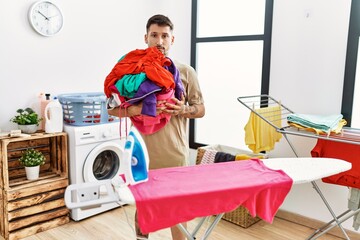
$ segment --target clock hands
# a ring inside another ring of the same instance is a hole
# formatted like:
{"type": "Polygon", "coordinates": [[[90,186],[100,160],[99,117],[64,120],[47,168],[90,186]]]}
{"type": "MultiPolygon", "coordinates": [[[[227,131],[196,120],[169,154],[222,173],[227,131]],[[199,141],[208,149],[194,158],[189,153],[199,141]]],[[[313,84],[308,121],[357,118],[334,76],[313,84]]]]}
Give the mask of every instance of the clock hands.
{"type": "Polygon", "coordinates": [[[49,21],[49,18],[44,15],[43,13],[38,10],[37,12],[45,18],[45,20],[49,21]]]}
{"type": "Polygon", "coordinates": [[[48,21],[51,17],[52,18],[60,15],[57,14],[49,17],[48,16],[48,21]]]}

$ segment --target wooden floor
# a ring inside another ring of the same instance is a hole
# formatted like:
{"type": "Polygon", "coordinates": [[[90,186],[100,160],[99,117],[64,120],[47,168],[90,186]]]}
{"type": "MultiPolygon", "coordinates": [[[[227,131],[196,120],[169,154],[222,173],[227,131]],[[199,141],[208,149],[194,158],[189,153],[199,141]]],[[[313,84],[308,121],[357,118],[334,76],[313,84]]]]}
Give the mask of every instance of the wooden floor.
{"type": "MultiPolygon", "coordinates": [[[[134,240],[135,236],[133,228],[134,210],[136,209],[132,206],[127,206],[119,208],[76,222],[72,221],[65,225],[55,228],[24,238],[26,240],[72,240],[76,239],[81,240],[134,240]]],[[[261,221],[245,229],[225,220],[221,220],[208,239],[211,240],[297,240],[304,240],[314,231],[310,228],[277,218],[271,224],[261,221]]],[[[150,240],[164,240],[171,239],[169,229],[166,229],[150,234],[150,240]]],[[[317,239],[323,240],[340,240],[341,238],[330,235],[326,235],[317,239]]],[[[188,224],[190,230],[195,226],[198,219],[195,219],[188,224]]],[[[203,227],[209,224],[207,221],[203,227]]]]}

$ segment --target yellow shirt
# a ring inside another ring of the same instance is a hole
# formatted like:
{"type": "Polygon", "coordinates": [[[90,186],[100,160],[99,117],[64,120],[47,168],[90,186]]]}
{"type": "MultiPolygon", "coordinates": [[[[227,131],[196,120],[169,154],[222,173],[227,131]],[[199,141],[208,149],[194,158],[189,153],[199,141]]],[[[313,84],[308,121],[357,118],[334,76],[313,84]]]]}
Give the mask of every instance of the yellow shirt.
{"type": "MultiPolygon", "coordinates": [[[[276,131],[276,129],[265,121],[259,117],[253,112],[251,112],[249,119],[244,129],[245,131],[245,143],[254,153],[258,153],[262,151],[269,151],[273,149],[276,143],[281,139],[282,135],[276,131]]],[[[274,106],[276,107],[271,107],[256,109],[256,112],[263,116],[274,124],[280,128],[281,126],[281,118],[278,116],[281,116],[281,110],[280,106],[274,106]]]]}

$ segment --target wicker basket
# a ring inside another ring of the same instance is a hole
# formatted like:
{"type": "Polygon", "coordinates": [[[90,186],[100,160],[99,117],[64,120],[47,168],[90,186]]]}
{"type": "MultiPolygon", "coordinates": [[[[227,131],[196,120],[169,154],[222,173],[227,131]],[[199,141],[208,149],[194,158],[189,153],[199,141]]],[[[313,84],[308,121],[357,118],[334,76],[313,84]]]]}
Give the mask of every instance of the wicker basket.
{"type": "MultiPolygon", "coordinates": [[[[222,218],[228,221],[238,225],[244,228],[247,228],[252,225],[261,220],[259,217],[252,217],[248,210],[245,207],[241,206],[239,207],[233,211],[224,214],[222,218]]],[[[267,154],[253,154],[252,152],[238,149],[222,145],[210,145],[212,146],[200,147],[197,150],[196,164],[200,164],[204,154],[206,150],[214,150],[229,153],[234,155],[239,154],[245,154],[249,156],[250,157],[256,157],[267,158],[267,154]]]]}

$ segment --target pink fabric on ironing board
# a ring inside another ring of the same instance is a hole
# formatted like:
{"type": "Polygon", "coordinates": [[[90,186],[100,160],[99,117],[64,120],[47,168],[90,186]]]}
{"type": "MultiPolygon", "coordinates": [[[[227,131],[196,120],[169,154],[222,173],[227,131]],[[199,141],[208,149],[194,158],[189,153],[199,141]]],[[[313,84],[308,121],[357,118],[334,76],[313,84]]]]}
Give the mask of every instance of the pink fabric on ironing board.
{"type": "Polygon", "coordinates": [[[281,205],[291,188],[292,184],[292,179],[280,170],[272,170],[268,168],[258,159],[239,161],[183,167],[166,168],[149,171],[149,181],[131,186],[130,189],[135,198],[139,225],[142,232],[147,233],[173,226],[179,223],[186,222],[195,218],[218,214],[231,211],[242,205],[248,209],[252,216],[256,215],[260,217],[264,220],[271,223],[278,209],[281,205]]]}

